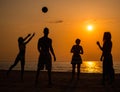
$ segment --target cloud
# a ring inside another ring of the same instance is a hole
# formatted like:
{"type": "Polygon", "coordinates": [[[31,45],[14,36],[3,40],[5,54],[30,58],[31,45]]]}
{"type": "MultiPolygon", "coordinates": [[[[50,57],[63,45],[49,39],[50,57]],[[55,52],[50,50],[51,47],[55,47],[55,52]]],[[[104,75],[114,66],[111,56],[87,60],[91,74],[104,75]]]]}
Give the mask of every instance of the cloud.
{"type": "Polygon", "coordinates": [[[51,21],[48,23],[63,23],[63,20],[57,20],[55,21],[51,21]]]}

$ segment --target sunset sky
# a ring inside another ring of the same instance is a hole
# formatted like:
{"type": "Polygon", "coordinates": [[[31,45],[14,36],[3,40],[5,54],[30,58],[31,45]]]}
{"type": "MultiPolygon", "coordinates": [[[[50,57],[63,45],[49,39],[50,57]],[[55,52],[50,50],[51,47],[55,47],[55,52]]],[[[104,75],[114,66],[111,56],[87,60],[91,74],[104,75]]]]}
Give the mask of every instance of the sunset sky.
{"type": "Polygon", "coordinates": [[[36,34],[34,38],[27,44],[26,53],[26,61],[37,61],[38,59],[39,54],[37,48],[38,39],[43,36],[43,29],[44,27],[48,27],[50,31],[49,37],[52,38],[53,42],[53,47],[56,55],[57,61],[71,61],[72,54],[70,52],[71,47],[75,44],[75,40],[78,38],[82,39],[81,40],[81,46],[83,47],[84,53],[82,56],[83,60],[88,61],[90,61],[99,60],[101,53],[101,52],[96,44],[96,41],[100,41],[102,45],[103,32],[107,31],[111,32],[113,45],[112,52],[114,60],[115,61],[119,61],[120,59],[120,5],[120,0],[0,0],[0,60],[5,60],[14,61],[15,58],[18,53],[18,43],[17,41],[19,36],[25,37],[28,33],[32,33],[35,32],[36,34]],[[48,8],[48,12],[44,14],[41,10],[43,6],[47,6],[48,8]],[[94,27],[90,30],[87,29],[88,24],[94,27]]]}

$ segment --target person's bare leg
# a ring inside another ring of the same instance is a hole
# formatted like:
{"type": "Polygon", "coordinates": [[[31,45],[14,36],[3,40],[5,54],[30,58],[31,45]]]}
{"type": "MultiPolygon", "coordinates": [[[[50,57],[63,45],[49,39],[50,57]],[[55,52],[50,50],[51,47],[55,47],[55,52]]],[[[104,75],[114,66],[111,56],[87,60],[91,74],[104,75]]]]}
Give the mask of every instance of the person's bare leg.
{"type": "Polygon", "coordinates": [[[12,64],[7,72],[7,76],[8,76],[11,70],[16,66],[19,61],[19,56],[17,56],[13,65],[12,64]]]}
{"type": "Polygon", "coordinates": [[[80,71],[80,64],[77,64],[77,78],[79,81],[80,71]]]}
{"type": "Polygon", "coordinates": [[[74,79],[75,73],[75,64],[72,64],[72,81],[74,79]]]}
{"type": "Polygon", "coordinates": [[[40,74],[40,68],[38,66],[36,77],[35,81],[35,85],[39,84],[38,83],[38,78],[40,74]]]}
{"type": "Polygon", "coordinates": [[[52,84],[51,75],[51,69],[49,69],[48,72],[48,84],[51,85],[52,84]]]}

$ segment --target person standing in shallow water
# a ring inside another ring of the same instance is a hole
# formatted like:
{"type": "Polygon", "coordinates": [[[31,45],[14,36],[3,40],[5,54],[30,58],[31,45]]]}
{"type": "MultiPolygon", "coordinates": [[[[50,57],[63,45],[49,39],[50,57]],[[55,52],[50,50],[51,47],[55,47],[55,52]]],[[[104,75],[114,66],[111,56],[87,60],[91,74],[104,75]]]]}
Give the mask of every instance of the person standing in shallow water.
{"type": "Polygon", "coordinates": [[[111,51],[112,51],[112,47],[111,34],[110,32],[105,32],[103,38],[103,46],[100,45],[99,41],[97,41],[97,44],[102,51],[102,54],[100,60],[103,61],[103,73],[102,82],[104,85],[107,77],[107,81],[108,79],[110,84],[113,83],[114,79],[114,74],[113,61],[111,51]]]}
{"type": "Polygon", "coordinates": [[[36,75],[35,86],[38,82],[38,79],[40,71],[41,70],[45,69],[44,68],[45,65],[47,72],[48,70],[48,80],[49,78],[48,84],[51,85],[52,84],[51,75],[52,61],[51,55],[52,54],[55,62],[56,60],[56,59],[52,45],[52,39],[48,38],[49,30],[48,28],[44,28],[44,32],[43,30],[44,36],[39,39],[38,42],[38,50],[40,54],[38,62],[37,74],[36,75]],[[51,52],[51,54],[49,53],[51,52]]]}
{"type": "Polygon", "coordinates": [[[73,53],[71,64],[72,64],[72,79],[74,79],[75,73],[75,68],[77,64],[77,79],[79,80],[80,71],[80,67],[82,63],[82,59],[80,55],[81,54],[83,54],[83,50],[82,46],[79,45],[81,41],[80,39],[76,39],[75,43],[77,44],[75,45],[73,45],[71,49],[71,53],[73,53]]]}
{"type": "Polygon", "coordinates": [[[7,71],[7,75],[9,75],[10,71],[18,64],[19,61],[21,61],[21,80],[23,80],[23,74],[24,74],[24,65],[25,65],[25,51],[26,51],[26,45],[33,37],[35,34],[34,32],[33,35],[31,36],[31,34],[28,34],[25,38],[21,37],[18,38],[18,46],[19,46],[19,52],[15,60],[14,64],[9,68],[9,70],[7,71]],[[31,37],[30,36],[31,36],[31,37]],[[29,39],[28,38],[29,38],[29,39]],[[28,40],[27,39],[28,39],[28,40]],[[27,41],[26,41],[27,40],[27,41]]]}

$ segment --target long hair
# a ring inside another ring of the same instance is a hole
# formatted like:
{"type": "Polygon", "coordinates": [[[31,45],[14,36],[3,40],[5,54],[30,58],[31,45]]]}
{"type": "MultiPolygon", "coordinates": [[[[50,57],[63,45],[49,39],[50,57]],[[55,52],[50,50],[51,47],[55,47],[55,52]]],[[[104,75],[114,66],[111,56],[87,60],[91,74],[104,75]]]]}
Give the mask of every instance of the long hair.
{"type": "Polygon", "coordinates": [[[105,32],[103,37],[103,41],[111,41],[111,33],[109,32],[105,32]]]}

